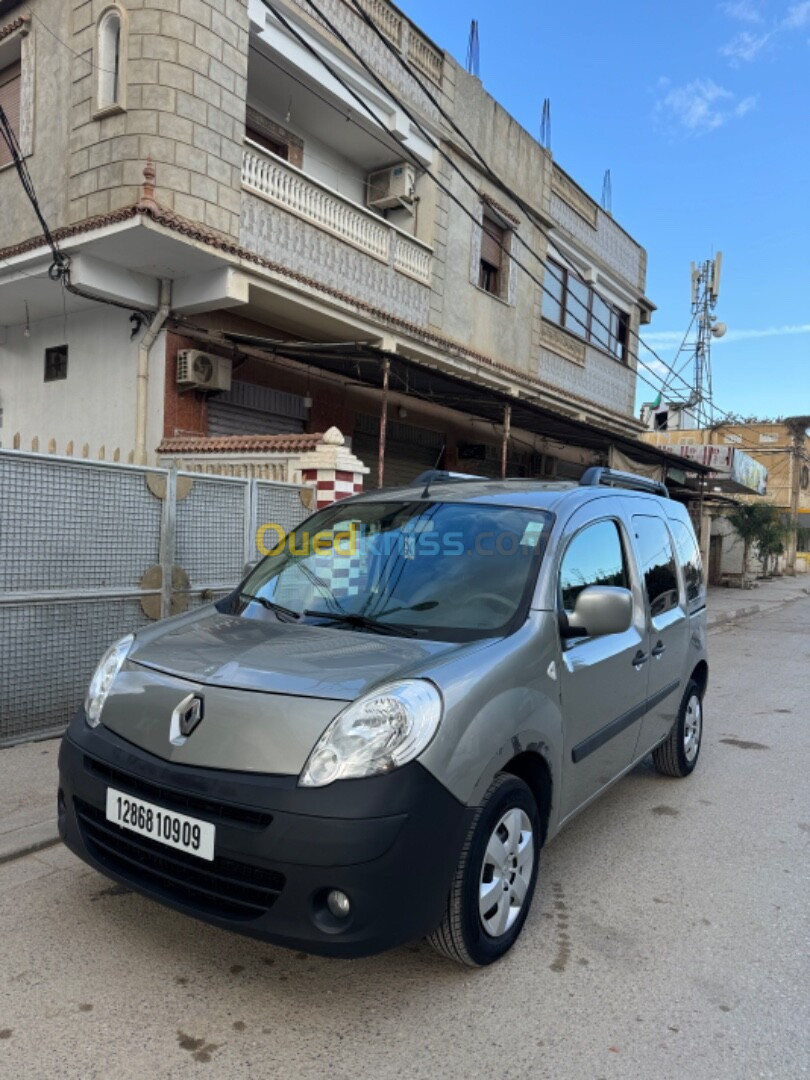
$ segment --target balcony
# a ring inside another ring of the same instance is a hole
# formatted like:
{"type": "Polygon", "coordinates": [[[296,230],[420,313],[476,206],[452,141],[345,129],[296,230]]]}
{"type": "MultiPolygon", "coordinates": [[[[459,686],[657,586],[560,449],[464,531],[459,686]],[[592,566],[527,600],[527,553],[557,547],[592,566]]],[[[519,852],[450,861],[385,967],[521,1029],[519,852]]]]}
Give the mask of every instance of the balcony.
{"type": "Polygon", "coordinates": [[[242,164],[242,187],[295,215],[424,284],[430,285],[432,249],[360,205],[339,194],[280,158],[246,139],[242,164]]]}

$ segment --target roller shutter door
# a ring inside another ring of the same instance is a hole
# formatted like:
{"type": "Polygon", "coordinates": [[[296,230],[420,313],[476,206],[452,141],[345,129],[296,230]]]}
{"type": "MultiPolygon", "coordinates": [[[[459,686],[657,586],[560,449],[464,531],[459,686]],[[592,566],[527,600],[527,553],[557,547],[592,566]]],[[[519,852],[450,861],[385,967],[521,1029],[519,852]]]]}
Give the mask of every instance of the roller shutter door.
{"type": "MultiPolygon", "coordinates": [[[[409,484],[423,471],[434,468],[444,445],[444,433],[397,422],[388,422],[387,429],[385,459],[384,486],[389,487],[409,484]]],[[[352,441],[352,450],[371,471],[364,479],[364,487],[368,490],[377,488],[377,478],[379,443],[379,422],[377,418],[358,416],[352,441]]]]}
{"type": "Polygon", "coordinates": [[[220,436],[250,434],[295,434],[304,432],[307,413],[304,398],[244,382],[234,381],[230,391],[208,399],[208,433],[212,436],[220,436]]]}

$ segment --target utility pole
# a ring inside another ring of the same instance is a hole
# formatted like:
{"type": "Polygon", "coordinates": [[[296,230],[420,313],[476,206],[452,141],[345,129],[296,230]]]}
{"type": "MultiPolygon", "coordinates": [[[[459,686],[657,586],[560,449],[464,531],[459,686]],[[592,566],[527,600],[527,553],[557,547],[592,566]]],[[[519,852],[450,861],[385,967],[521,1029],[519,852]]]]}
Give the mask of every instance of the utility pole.
{"type": "Polygon", "coordinates": [[[792,438],[792,444],[790,448],[789,490],[790,494],[789,519],[789,533],[786,546],[786,564],[788,573],[796,575],[796,567],[797,537],[803,456],[802,452],[805,438],[805,433],[810,417],[788,417],[786,423],[792,438]]]}

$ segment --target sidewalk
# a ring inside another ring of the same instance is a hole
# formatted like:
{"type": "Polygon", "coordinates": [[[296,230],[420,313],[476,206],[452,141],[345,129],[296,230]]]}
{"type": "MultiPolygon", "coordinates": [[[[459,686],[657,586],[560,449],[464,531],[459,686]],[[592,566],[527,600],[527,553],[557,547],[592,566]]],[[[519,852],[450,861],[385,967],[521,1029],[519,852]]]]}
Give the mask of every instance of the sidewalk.
{"type": "MultiPolygon", "coordinates": [[[[5,862],[58,842],[55,818],[59,740],[52,739],[0,750],[0,873],[5,862]]],[[[709,628],[713,629],[757,613],[766,612],[807,595],[810,591],[810,575],[800,575],[761,583],[754,589],[711,588],[708,595],[709,628]]]]}
{"type": "Polygon", "coordinates": [[[758,582],[756,587],[745,590],[737,588],[713,587],[708,590],[708,627],[711,629],[746,616],[769,611],[782,605],[810,594],[810,574],[800,574],[795,577],[787,577],[758,582]]]}

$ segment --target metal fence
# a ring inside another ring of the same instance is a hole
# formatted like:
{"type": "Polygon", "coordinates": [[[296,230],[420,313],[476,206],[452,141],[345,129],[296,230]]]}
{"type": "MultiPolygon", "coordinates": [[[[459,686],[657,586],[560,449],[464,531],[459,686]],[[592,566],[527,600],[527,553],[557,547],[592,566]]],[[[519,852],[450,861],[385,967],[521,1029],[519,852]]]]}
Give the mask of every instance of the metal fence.
{"type": "Polygon", "coordinates": [[[151,621],[224,594],[240,580],[245,564],[258,558],[256,535],[259,524],[274,522],[289,530],[305,518],[311,490],[297,485],[242,478],[212,476],[14,451],[0,450],[0,746],[59,732],[82,699],[95,664],[112,640],[151,621]]]}

